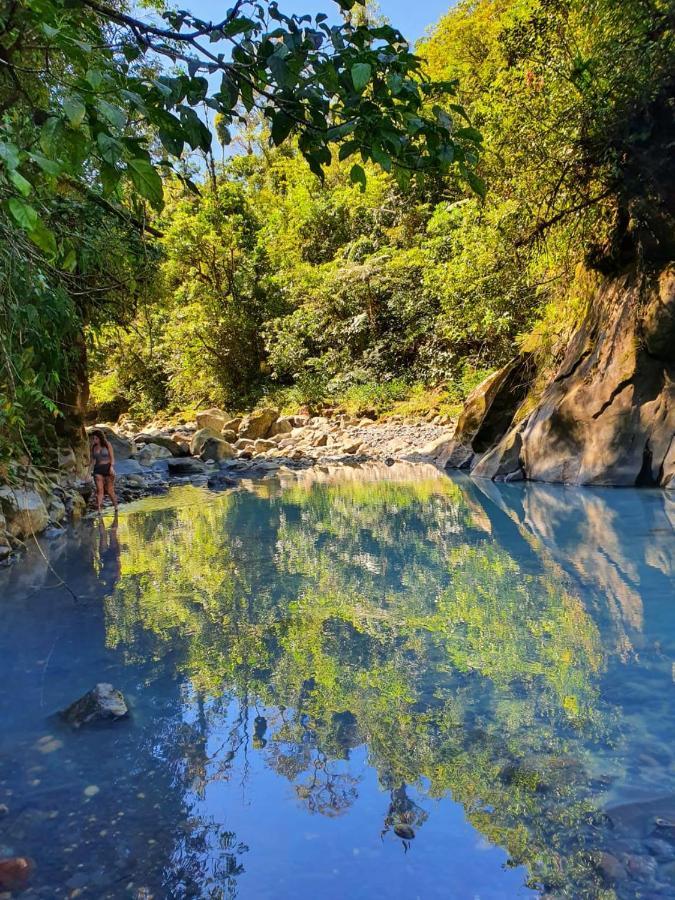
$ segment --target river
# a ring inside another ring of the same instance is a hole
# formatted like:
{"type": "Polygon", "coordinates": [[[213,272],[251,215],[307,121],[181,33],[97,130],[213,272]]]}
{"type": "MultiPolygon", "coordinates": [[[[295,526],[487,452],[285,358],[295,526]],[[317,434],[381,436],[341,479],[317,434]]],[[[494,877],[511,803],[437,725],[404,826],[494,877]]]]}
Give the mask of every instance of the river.
{"type": "Polygon", "coordinates": [[[500,485],[440,473],[429,465],[371,465],[284,472],[219,493],[186,486],[123,508],[117,520],[87,521],[0,574],[0,858],[17,855],[31,859],[31,876],[16,897],[168,898],[460,900],[532,897],[668,897],[675,892],[675,496],[652,490],[577,489],[533,484],[500,485]],[[111,725],[71,730],[57,712],[99,682],[110,682],[126,695],[131,716],[111,725]]]}

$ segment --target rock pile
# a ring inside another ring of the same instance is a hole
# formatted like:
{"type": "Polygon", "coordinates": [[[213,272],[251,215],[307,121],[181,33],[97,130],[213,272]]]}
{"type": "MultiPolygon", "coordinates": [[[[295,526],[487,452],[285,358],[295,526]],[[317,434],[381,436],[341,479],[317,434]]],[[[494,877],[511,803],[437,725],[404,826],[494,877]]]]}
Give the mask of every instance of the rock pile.
{"type": "Polygon", "coordinates": [[[7,470],[6,483],[0,482],[0,566],[9,564],[17,552],[24,548],[26,542],[34,536],[45,532],[49,535],[61,532],[66,524],[78,520],[86,512],[86,501],[92,486],[68,472],[48,474],[30,465],[13,465],[7,470]]]}
{"type": "Polygon", "coordinates": [[[309,464],[327,458],[355,457],[362,458],[404,458],[408,456],[433,456],[437,445],[442,446],[450,437],[449,420],[438,417],[432,422],[410,424],[394,418],[385,424],[378,423],[371,417],[360,418],[334,414],[281,416],[278,409],[266,407],[241,418],[232,418],[224,411],[212,409],[196,414],[196,427],[186,426],[175,432],[147,432],[125,438],[133,448],[125,456],[144,464],[146,455],[149,464],[156,462],[160,455],[149,449],[161,441],[163,446],[180,446],[181,452],[173,452],[168,462],[168,470],[172,475],[201,473],[196,459],[206,464],[263,458],[267,460],[305,461],[309,464]]]}

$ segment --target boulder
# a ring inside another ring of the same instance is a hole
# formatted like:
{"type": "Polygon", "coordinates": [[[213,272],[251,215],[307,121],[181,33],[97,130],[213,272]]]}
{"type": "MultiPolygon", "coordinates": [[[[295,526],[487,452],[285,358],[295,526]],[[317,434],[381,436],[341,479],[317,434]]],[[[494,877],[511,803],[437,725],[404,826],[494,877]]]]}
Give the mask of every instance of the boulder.
{"type": "Polygon", "coordinates": [[[279,414],[278,409],[268,407],[255,412],[243,418],[239,428],[239,437],[247,438],[255,440],[267,437],[273,424],[277,421],[279,414]]]}
{"type": "Polygon", "coordinates": [[[307,425],[310,420],[310,416],[298,414],[293,416],[287,417],[293,428],[302,428],[307,425]]]}
{"type": "Polygon", "coordinates": [[[235,417],[227,420],[224,424],[222,430],[223,432],[228,431],[232,431],[238,433],[242,421],[242,417],[235,417]]]}
{"type": "Polygon", "coordinates": [[[446,468],[466,468],[479,456],[494,446],[507,432],[519,407],[526,395],[534,375],[534,362],[531,354],[520,354],[503,367],[490,375],[468,395],[451,440],[438,458],[446,468]]]}
{"type": "Polygon", "coordinates": [[[41,495],[37,490],[30,488],[22,488],[4,484],[0,489],[0,509],[4,515],[6,522],[6,530],[10,535],[21,539],[30,535],[39,533],[45,529],[49,522],[49,512],[41,495]]]}
{"type": "Polygon", "coordinates": [[[78,465],[77,459],[74,450],[70,447],[58,448],[58,468],[63,471],[69,474],[72,474],[76,472],[78,465]]]}
{"type": "Polygon", "coordinates": [[[10,542],[10,537],[6,529],[6,521],[1,509],[0,512],[0,565],[7,565],[12,552],[12,546],[10,542]]]}
{"type": "MultiPolygon", "coordinates": [[[[82,493],[78,490],[73,489],[68,491],[65,496],[64,503],[68,517],[74,522],[78,521],[83,517],[86,512],[86,502],[82,493]]],[[[90,488],[90,482],[86,485],[90,488]]]]}
{"type": "Polygon", "coordinates": [[[197,429],[202,429],[209,428],[214,431],[220,432],[224,426],[226,422],[230,421],[230,416],[225,412],[217,408],[212,408],[207,410],[198,412],[196,416],[197,429]]]}
{"type": "Polygon", "coordinates": [[[236,431],[231,429],[223,429],[220,434],[221,438],[229,443],[234,444],[238,440],[238,436],[236,431]]]}
{"type": "Polygon", "coordinates": [[[76,728],[93,723],[107,721],[115,721],[128,716],[128,708],[122,693],[108,683],[98,683],[94,688],[61,712],[61,716],[67,723],[76,728]]]}
{"type": "Polygon", "coordinates": [[[253,449],[258,453],[263,452],[277,448],[276,442],[271,440],[261,439],[255,440],[253,449]]]}
{"type": "Polygon", "coordinates": [[[203,461],[218,461],[235,458],[237,454],[235,449],[231,444],[219,437],[210,437],[205,442],[202,447],[199,458],[203,461]]]}
{"type": "Polygon", "coordinates": [[[121,435],[109,426],[98,424],[87,429],[87,432],[90,437],[93,430],[101,430],[112,447],[116,460],[122,460],[129,459],[135,451],[135,446],[133,441],[121,435]]]}
{"type": "Polygon", "coordinates": [[[143,466],[148,466],[152,465],[159,460],[171,458],[174,456],[169,449],[156,443],[148,443],[137,452],[136,457],[137,461],[143,466]]]}
{"type": "Polygon", "coordinates": [[[193,456],[198,456],[200,455],[205,444],[208,440],[214,438],[220,440],[220,432],[209,428],[202,428],[193,435],[190,445],[190,451],[193,456]]]}
{"type": "Polygon", "coordinates": [[[341,449],[343,453],[351,455],[352,454],[356,454],[361,447],[361,440],[357,440],[344,444],[341,449]]]}
{"type": "Polygon", "coordinates": [[[428,443],[416,451],[416,455],[427,457],[435,460],[446,456],[453,443],[451,438],[446,435],[442,435],[428,443]]]}
{"type": "Polygon", "coordinates": [[[242,438],[238,439],[234,445],[236,450],[249,450],[253,448],[255,441],[248,439],[242,438]]]}
{"type": "Polygon", "coordinates": [[[115,463],[115,468],[116,476],[120,477],[128,475],[142,475],[144,470],[140,462],[136,459],[130,459],[115,463]]]}
{"type": "Polygon", "coordinates": [[[51,523],[58,524],[62,522],[66,517],[66,507],[60,498],[54,495],[49,498],[47,507],[48,509],[49,520],[51,523]]]}
{"type": "Polygon", "coordinates": [[[520,426],[511,430],[489,451],[479,460],[472,470],[472,476],[487,478],[497,481],[506,481],[523,480],[523,469],[521,457],[522,447],[522,432],[526,424],[524,421],[520,426]]]}
{"type": "Polygon", "coordinates": [[[188,447],[186,447],[186,438],[181,443],[169,436],[158,433],[139,433],[135,439],[137,443],[144,443],[147,445],[157,445],[164,448],[169,451],[172,456],[177,457],[186,455],[188,451],[188,447]]]}
{"type": "Polygon", "coordinates": [[[288,434],[293,430],[294,425],[293,425],[290,417],[281,417],[271,425],[267,436],[270,437],[288,434]]]}
{"type": "Polygon", "coordinates": [[[183,458],[173,458],[168,460],[168,468],[170,476],[177,477],[195,475],[200,475],[206,473],[206,467],[204,463],[197,459],[187,457],[183,458]]]}

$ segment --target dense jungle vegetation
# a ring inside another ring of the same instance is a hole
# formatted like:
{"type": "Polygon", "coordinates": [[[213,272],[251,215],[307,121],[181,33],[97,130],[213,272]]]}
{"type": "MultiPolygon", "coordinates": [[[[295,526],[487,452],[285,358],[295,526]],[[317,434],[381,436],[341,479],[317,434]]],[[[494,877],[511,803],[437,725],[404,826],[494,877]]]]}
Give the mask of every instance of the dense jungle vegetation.
{"type": "Polygon", "coordinates": [[[270,395],[284,407],[324,401],[359,408],[425,410],[430,402],[452,408],[483,375],[522,348],[534,352],[544,368],[568,338],[601,274],[664,243],[658,227],[672,132],[673,8],[669,0],[463,0],[443,17],[412,53],[395,29],[353,0],[339,0],[343,24],[284,16],[274,4],[239,3],[216,25],[172,9],[135,18],[122,2],[19,0],[0,9],[0,456],[25,448],[39,459],[44,440],[86,393],[88,367],[92,405],[104,419],[129,411],[136,420],[209,402],[240,410],[270,395]]]}

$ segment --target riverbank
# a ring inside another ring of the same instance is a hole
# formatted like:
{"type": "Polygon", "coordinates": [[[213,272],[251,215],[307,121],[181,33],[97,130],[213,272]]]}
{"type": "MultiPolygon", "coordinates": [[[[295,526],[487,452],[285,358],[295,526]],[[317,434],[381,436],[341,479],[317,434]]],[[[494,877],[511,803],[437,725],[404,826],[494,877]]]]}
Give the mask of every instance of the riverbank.
{"type": "MultiPolygon", "coordinates": [[[[432,422],[390,418],[384,423],[369,417],[357,418],[327,410],[323,415],[280,416],[278,409],[267,407],[245,416],[233,418],[220,409],[198,411],[195,421],[182,423],[169,428],[150,424],[139,430],[122,421],[119,425],[99,424],[114,448],[117,492],[122,504],[164,492],[174,485],[190,484],[218,490],[233,486],[243,478],[256,478],[281,469],[297,470],[325,464],[340,465],[373,460],[391,464],[400,460],[437,461],[455,429],[453,421],[438,415],[432,422]]],[[[6,471],[0,489],[0,566],[12,564],[35,536],[59,537],[68,525],[91,513],[93,486],[88,473],[78,470],[74,453],[67,451],[59,456],[59,468],[47,471],[31,465],[16,465],[6,471]]]]}
{"type": "Polygon", "coordinates": [[[308,415],[280,416],[276,409],[265,408],[243,417],[230,418],[224,412],[214,409],[198,412],[194,423],[185,423],[169,430],[150,426],[140,431],[102,427],[115,449],[118,492],[123,502],[161,491],[172,485],[189,484],[217,489],[230,486],[242,477],[250,478],[281,469],[303,469],[322,464],[338,465],[369,461],[392,463],[403,460],[434,461],[451,438],[454,423],[446,421],[424,422],[396,421],[379,422],[374,419],[350,417],[345,415],[308,415]]]}

